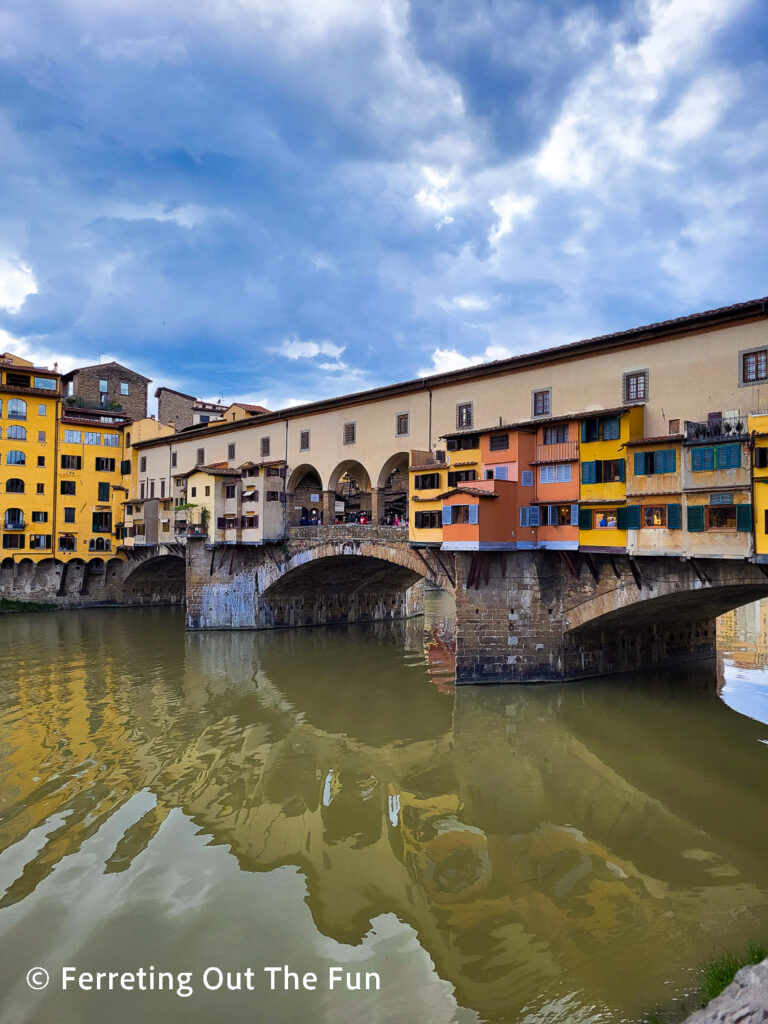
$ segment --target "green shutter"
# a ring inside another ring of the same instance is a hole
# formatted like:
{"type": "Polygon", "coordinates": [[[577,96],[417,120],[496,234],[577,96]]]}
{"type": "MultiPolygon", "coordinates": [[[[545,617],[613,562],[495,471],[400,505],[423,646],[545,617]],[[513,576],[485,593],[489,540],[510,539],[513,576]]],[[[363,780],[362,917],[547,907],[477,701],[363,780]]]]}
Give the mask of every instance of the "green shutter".
{"type": "Polygon", "coordinates": [[[674,473],[676,470],[676,454],[675,449],[669,449],[659,453],[662,457],[663,465],[663,472],[670,473],[674,473]]]}
{"type": "Polygon", "coordinates": [[[634,475],[642,475],[646,473],[646,453],[642,452],[636,452],[634,456],[634,475]]]}
{"type": "Polygon", "coordinates": [[[624,482],[626,478],[625,473],[625,459],[616,460],[619,462],[618,470],[619,468],[618,479],[620,482],[624,482]]]}
{"type": "Polygon", "coordinates": [[[596,481],[596,462],[592,461],[582,463],[582,484],[594,484],[596,481]]]}
{"type": "Polygon", "coordinates": [[[602,460],[598,460],[594,462],[595,472],[595,482],[599,483],[603,482],[603,464],[602,460]]]}
{"type": "Polygon", "coordinates": [[[752,532],[752,508],[751,504],[742,504],[736,506],[737,522],[737,531],[742,532],[752,532]]]}
{"type": "Polygon", "coordinates": [[[582,421],[580,427],[581,425],[581,442],[586,444],[587,440],[587,425],[586,421],[582,421]]]}
{"type": "Polygon", "coordinates": [[[578,515],[578,524],[580,530],[588,530],[592,529],[592,512],[590,508],[580,508],[578,515]]]}
{"type": "Polygon", "coordinates": [[[667,528],[671,530],[676,530],[681,529],[681,504],[667,504],[667,528]]]}
{"type": "Polygon", "coordinates": [[[639,529],[641,526],[641,507],[638,505],[629,505],[625,507],[626,523],[626,529],[639,529]]]}
{"type": "Polygon", "coordinates": [[[689,532],[704,532],[704,506],[700,505],[692,505],[687,507],[687,527],[689,532]]]}

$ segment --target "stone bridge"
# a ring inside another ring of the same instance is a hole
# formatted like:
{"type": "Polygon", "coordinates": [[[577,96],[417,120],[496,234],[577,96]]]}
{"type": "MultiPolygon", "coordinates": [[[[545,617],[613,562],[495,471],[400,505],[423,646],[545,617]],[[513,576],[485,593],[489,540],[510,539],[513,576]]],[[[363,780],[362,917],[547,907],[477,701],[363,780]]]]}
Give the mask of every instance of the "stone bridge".
{"type": "Polygon", "coordinates": [[[261,629],[396,619],[421,613],[424,581],[456,595],[456,654],[457,682],[551,681],[609,674],[715,656],[716,617],[728,610],[768,596],[768,568],[744,560],[647,557],[543,551],[456,553],[409,546],[404,528],[341,525],[291,528],[285,541],[263,547],[238,545],[212,547],[197,539],[188,544],[187,583],[187,624],[190,629],[261,629]]]}

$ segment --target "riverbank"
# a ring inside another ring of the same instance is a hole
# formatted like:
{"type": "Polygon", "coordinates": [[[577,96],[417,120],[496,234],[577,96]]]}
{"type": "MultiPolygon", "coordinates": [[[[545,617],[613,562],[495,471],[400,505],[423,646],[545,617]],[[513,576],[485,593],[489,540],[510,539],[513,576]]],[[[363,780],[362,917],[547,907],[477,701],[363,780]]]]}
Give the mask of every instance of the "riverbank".
{"type": "Polygon", "coordinates": [[[16,601],[5,599],[0,599],[0,614],[26,612],[47,611],[55,609],[57,606],[52,603],[16,601]]]}

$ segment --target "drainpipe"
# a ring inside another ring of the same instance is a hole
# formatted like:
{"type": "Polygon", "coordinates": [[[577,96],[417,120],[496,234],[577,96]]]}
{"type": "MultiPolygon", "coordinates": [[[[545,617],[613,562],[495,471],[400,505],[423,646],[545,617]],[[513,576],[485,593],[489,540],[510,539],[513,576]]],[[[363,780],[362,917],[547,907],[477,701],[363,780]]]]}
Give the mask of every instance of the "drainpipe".
{"type": "Polygon", "coordinates": [[[287,533],[287,485],[288,479],[287,475],[288,465],[288,444],[289,422],[286,416],[284,417],[285,429],[285,445],[284,452],[285,472],[283,490],[283,517],[282,536],[285,537],[287,533]]]}
{"type": "Polygon", "coordinates": [[[52,540],[52,558],[56,559],[57,550],[56,546],[57,532],[57,500],[58,494],[59,472],[58,466],[59,460],[59,440],[60,418],[60,405],[63,408],[60,395],[57,397],[54,412],[54,454],[53,477],[53,504],[52,515],[53,521],[51,525],[52,532],[51,536],[52,540]]]}

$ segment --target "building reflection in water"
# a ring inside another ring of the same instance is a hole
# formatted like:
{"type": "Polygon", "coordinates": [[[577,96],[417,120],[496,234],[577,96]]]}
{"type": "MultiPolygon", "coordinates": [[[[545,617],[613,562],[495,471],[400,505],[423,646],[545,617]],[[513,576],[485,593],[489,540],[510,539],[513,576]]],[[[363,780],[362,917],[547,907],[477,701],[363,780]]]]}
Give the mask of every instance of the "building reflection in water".
{"type": "MultiPolygon", "coordinates": [[[[435,989],[423,1019],[589,1021],[638,1018],[643,1010],[685,991],[698,961],[718,948],[741,947],[745,936],[768,937],[768,864],[765,857],[765,727],[728,709],[713,695],[716,681],[705,673],[559,686],[464,688],[452,697],[447,609],[438,603],[433,620],[345,629],[184,635],[176,613],[162,610],[30,616],[0,623],[13,645],[4,647],[0,696],[1,809],[0,814],[0,929],[3,943],[32,944],[49,917],[64,916],[69,934],[88,930],[82,900],[86,879],[96,872],[115,888],[122,877],[147,891],[170,837],[177,901],[162,912],[158,896],[129,931],[132,950],[145,948],[152,914],[153,941],[183,944],[206,912],[229,937],[260,931],[276,944],[290,926],[314,949],[323,937],[333,941],[336,957],[367,949],[386,914],[407,925],[453,995],[435,989]],[[269,877],[282,898],[275,907],[230,903],[252,872],[269,877]],[[286,891],[286,866],[305,879],[301,895],[286,891]],[[68,884],[45,897],[58,873],[68,884]]],[[[419,984],[401,958],[392,984],[417,1006],[419,984]]],[[[121,904],[110,888],[115,905],[97,910],[116,929],[138,897],[121,904]]],[[[736,621],[723,623],[723,637],[736,637],[736,621]]],[[[209,962],[226,958],[213,948],[209,962]]]]}

